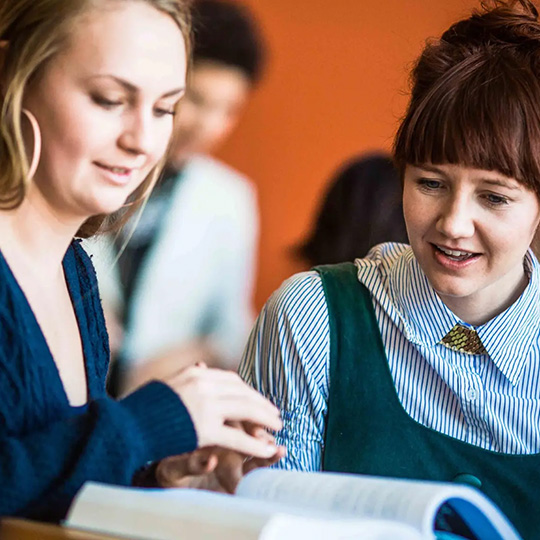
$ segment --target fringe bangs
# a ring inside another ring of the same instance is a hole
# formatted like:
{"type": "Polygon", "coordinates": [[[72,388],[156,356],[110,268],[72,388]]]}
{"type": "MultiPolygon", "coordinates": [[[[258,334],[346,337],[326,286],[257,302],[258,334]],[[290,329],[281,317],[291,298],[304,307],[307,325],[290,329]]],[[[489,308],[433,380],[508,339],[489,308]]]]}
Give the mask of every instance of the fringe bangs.
{"type": "Polygon", "coordinates": [[[495,171],[516,179],[540,195],[540,84],[530,71],[516,69],[515,62],[506,61],[503,54],[497,58],[484,58],[472,55],[440,77],[426,92],[413,96],[407,113],[397,135],[394,148],[394,156],[399,169],[403,172],[405,165],[438,164],[448,163],[495,171]]]}

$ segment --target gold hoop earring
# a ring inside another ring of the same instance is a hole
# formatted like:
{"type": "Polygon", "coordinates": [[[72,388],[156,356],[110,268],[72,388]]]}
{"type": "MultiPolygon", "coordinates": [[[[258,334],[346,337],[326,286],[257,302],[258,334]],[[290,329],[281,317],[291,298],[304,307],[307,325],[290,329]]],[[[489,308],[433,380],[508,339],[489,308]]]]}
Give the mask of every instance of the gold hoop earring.
{"type": "Polygon", "coordinates": [[[23,108],[22,112],[30,122],[33,134],[33,138],[34,140],[33,145],[32,158],[30,162],[28,174],[28,178],[32,179],[37,169],[39,162],[41,154],[41,132],[37,120],[33,114],[28,110],[23,108]]]}

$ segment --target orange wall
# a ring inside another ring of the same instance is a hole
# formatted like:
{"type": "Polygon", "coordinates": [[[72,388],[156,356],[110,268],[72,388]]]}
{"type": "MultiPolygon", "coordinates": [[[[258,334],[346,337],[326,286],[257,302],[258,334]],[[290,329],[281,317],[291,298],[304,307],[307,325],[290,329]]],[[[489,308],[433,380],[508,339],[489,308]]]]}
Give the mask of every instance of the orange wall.
{"type": "Polygon", "coordinates": [[[456,19],[468,13],[478,3],[470,0],[323,0],[243,0],[258,18],[270,49],[267,71],[238,129],[217,155],[251,177],[258,187],[261,216],[261,241],[255,303],[258,309],[280,282],[300,268],[287,251],[308,231],[328,177],[342,161],[354,154],[379,148],[389,149],[398,120],[405,110],[408,73],[426,38],[437,35],[456,19]]]}

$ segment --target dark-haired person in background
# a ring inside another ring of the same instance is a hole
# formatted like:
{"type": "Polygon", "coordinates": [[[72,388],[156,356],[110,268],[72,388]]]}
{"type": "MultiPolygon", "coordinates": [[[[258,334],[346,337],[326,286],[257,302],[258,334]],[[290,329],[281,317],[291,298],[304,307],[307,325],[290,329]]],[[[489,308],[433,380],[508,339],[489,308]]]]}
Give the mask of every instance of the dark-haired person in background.
{"type": "Polygon", "coordinates": [[[236,171],[208,155],[227,137],[236,124],[255,84],[259,80],[263,59],[263,45],[256,25],[247,9],[240,4],[216,0],[197,0],[193,10],[194,38],[193,62],[186,94],[179,111],[167,168],[163,178],[153,192],[134,230],[128,224],[122,237],[92,247],[107,316],[109,331],[118,348],[122,369],[116,371],[125,389],[133,388],[152,378],[160,378],[184,366],[202,361],[210,365],[236,369],[254,318],[251,302],[258,234],[258,212],[255,189],[251,182],[236,171]],[[115,257],[124,244],[129,239],[116,265],[115,257]]]}
{"type": "Polygon", "coordinates": [[[386,243],[373,248],[365,258],[298,274],[287,280],[265,305],[248,345],[239,374],[279,407],[285,424],[276,439],[287,447],[287,456],[276,466],[293,469],[335,471],[370,475],[469,483],[485,492],[508,516],[525,539],[539,538],[540,515],[537,511],[540,480],[540,265],[530,247],[540,225],[540,24],[536,7],[529,0],[494,2],[451,26],[438,40],[430,40],[413,68],[411,102],[395,137],[394,157],[403,181],[403,209],[410,245],[386,243]]]}
{"type": "Polygon", "coordinates": [[[372,154],[348,160],[337,172],[331,180],[317,215],[313,229],[305,240],[294,252],[311,267],[321,264],[330,264],[351,261],[358,257],[364,257],[372,246],[385,242],[407,242],[407,236],[403,213],[401,198],[402,189],[398,173],[390,157],[383,154],[372,154]]]}

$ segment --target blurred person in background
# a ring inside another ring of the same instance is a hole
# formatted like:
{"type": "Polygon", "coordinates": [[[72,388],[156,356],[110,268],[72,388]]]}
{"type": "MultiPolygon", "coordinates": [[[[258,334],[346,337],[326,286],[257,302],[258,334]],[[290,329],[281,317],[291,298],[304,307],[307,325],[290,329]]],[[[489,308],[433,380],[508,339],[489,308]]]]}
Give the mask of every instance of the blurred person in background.
{"type": "Polygon", "coordinates": [[[350,261],[366,255],[370,248],[378,244],[389,241],[407,243],[407,235],[401,200],[402,189],[398,173],[389,155],[378,153],[358,157],[348,160],[331,179],[313,227],[306,240],[295,249],[295,254],[310,267],[322,264],[332,264],[350,261]]]}
{"type": "Polygon", "coordinates": [[[111,393],[132,389],[151,379],[160,379],[184,366],[201,362],[213,366],[235,369],[254,319],[251,303],[258,235],[258,213],[255,189],[249,180],[228,166],[208,155],[228,136],[237,123],[254,87],[260,76],[264,53],[263,46],[256,24],[245,7],[236,3],[214,0],[197,0],[193,10],[194,32],[193,64],[186,94],[179,111],[166,169],[142,213],[125,228],[122,236],[106,239],[91,247],[97,269],[113,349],[118,354],[110,380],[111,393]]]}

